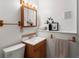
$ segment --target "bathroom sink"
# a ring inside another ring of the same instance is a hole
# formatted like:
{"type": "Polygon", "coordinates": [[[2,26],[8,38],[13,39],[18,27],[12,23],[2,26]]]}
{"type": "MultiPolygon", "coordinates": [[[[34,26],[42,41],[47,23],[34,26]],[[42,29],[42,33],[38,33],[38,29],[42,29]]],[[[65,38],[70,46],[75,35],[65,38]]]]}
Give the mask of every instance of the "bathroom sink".
{"type": "Polygon", "coordinates": [[[46,39],[42,37],[33,37],[30,39],[24,38],[22,41],[22,42],[27,43],[33,45],[35,45],[39,43],[40,42],[44,41],[46,39]]]}

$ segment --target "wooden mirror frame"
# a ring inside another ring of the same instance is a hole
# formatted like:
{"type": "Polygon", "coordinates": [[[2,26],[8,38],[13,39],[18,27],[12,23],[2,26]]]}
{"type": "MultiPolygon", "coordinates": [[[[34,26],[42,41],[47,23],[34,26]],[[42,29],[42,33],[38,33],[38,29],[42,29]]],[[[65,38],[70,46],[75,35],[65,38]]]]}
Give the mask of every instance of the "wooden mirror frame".
{"type": "Polygon", "coordinates": [[[24,0],[20,0],[20,5],[21,5],[20,9],[21,13],[21,18],[20,23],[21,29],[25,27],[36,27],[37,25],[37,10],[30,8],[26,7],[24,4],[24,0]],[[34,11],[36,11],[36,25],[34,26],[24,26],[24,8],[26,8],[30,9],[34,11]]]}

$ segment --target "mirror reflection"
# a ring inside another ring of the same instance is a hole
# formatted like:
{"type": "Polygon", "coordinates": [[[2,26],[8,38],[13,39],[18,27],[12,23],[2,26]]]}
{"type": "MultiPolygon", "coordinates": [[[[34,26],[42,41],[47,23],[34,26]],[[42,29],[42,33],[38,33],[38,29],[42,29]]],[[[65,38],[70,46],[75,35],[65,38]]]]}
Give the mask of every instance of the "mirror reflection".
{"type": "Polygon", "coordinates": [[[36,26],[36,17],[37,17],[36,13],[37,11],[30,8],[25,7],[24,10],[24,26],[36,26]]]}

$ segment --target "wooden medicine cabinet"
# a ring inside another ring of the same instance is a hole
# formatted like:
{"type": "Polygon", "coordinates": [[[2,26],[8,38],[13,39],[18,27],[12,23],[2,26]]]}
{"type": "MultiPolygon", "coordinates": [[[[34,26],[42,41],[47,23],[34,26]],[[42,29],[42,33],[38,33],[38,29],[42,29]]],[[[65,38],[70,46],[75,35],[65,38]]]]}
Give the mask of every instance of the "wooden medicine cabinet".
{"type": "Polygon", "coordinates": [[[31,3],[24,3],[24,0],[20,0],[21,8],[21,21],[20,19],[21,28],[26,27],[36,27],[37,25],[37,11],[35,7],[33,6],[31,5],[33,4],[29,5],[31,3]]]}

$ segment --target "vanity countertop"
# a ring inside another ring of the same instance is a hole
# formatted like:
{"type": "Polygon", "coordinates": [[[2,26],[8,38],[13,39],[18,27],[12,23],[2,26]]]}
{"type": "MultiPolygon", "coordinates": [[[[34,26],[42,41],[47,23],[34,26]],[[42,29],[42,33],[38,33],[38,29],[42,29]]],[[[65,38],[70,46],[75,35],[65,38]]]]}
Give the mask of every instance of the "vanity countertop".
{"type": "Polygon", "coordinates": [[[46,38],[40,37],[34,37],[30,39],[25,38],[27,39],[24,38],[22,41],[22,42],[27,43],[33,45],[39,44],[38,43],[43,41],[47,39],[46,38]]]}

